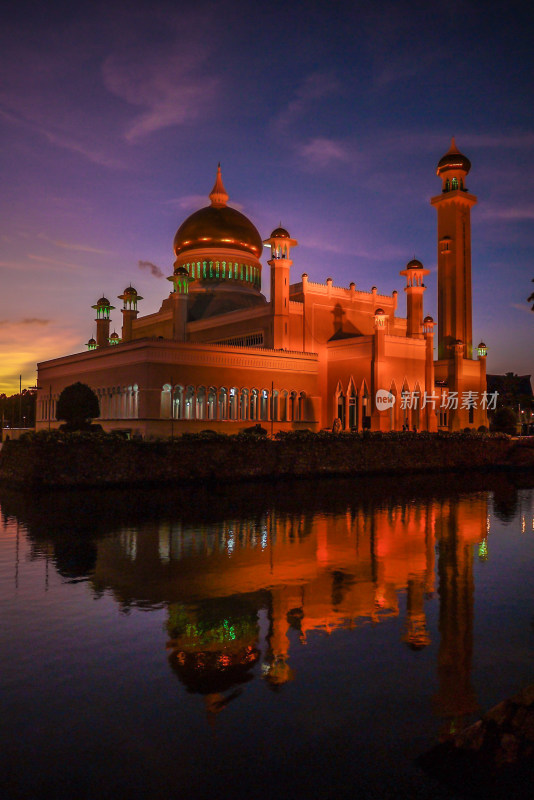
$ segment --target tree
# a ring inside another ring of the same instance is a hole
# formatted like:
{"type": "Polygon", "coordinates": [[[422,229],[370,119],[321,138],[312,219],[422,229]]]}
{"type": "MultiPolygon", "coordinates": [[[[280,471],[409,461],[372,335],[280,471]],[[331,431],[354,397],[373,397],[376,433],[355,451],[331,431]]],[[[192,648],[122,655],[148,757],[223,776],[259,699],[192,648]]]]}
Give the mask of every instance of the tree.
{"type": "Polygon", "coordinates": [[[517,416],[514,410],[508,407],[502,407],[496,411],[493,417],[491,428],[493,431],[506,433],[511,435],[515,435],[517,431],[517,416]]]}
{"type": "Polygon", "coordinates": [[[59,420],[65,420],[67,429],[72,430],[81,430],[89,428],[92,419],[97,418],[100,414],[99,402],[96,395],[89,386],[80,382],[77,382],[66,387],[61,393],[57,403],[56,412],[56,418],[59,420]]]}

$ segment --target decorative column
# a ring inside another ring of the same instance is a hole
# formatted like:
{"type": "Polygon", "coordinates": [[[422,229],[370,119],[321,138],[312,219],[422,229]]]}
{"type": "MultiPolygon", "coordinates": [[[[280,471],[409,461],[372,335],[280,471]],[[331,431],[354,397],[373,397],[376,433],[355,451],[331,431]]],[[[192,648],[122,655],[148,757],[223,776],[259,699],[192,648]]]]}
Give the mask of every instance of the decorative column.
{"type": "Polygon", "coordinates": [[[188,305],[188,294],[190,279],[188,271],[184,266],[175,266],[173,275],[166,279],[173,282],[174,289],[171,295],[173,314],[173,340],[183,342],[186,340],[187,315],[188,305]]]}
{"type": "MultiPolygon", "coordinates": [[[[432,316],[426,316],[423,322],[423,331],[426,345],[425,352],[425,391],[428,399],[435,394],[434,363],[433,357],[434,341],[434,322],[432,316]]],[[[437,417],[434,402],[439,406],[439,401],[427,402],[424,409],[425,417],[425,428],[429,431],[437,432],[437,417]]]]}
{"type": "Polygon", "coordinates": [[[486,408],[482,408],[481,402],[484,392],[487,392],[487,376],[486,369],[487,347],[485,343],[481,341],[477,347],[477,352],[480,368],[479,390],[475,414],[475,418],[479,426],[483,425],[487,427],[488,423],[487,412],[486,408]]]}
{"type": "Polygon", "coordinates": [[[423,339],[423,295],[426,288],[423,282],[425,276],[430,274],[430,270],[423,269],[423,264],[418,260],[414,258],[409,262],[404,270],[399,273],[401,276],[405,276],[407,280],[407,284],[404,290],[407,296],[407,337],[423,339]]]}
{"type": "Polygon", "coordinates": [[[374,430],[388,429],[388,411],[378,411],[376,404],[376,393],[378,389],[386,388],[381,385],[382,377],[382,368],[385,357],[385,339],[387,315],[382,308],[376,308],[374,316],[373,357],[372,366],[372,384],[371,389],[372,397],[367,400],[371,403],[371,428],[374,430]]]}
{"type": "Polygon", "coordinates": [[[273,339],[272,344],[273,349],[289,349],[290,338],[289,325],[289,303],[290,269],[293,263],[290,258],[291,247],[297,246],[298,242],[290,237],[289,232],[280,226],[272,232],[270,238],[265,240],[264,244],[271,247],[271,258],[268,262],[271,269],[271,307],[273,339]]]}

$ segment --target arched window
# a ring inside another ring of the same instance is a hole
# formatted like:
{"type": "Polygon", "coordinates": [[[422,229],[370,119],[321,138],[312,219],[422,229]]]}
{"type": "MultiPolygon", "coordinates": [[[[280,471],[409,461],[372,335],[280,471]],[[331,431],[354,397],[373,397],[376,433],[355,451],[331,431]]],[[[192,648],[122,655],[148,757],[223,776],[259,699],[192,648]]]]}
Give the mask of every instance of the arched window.
{"type": "Polygon", "coordinates": [[[363,390],[361,397],[362,407],[362,429],[369,429],[371,426],[371,418],[370,395],[365,384],[363,390]]]}
{"type": "Polygon", "coordinates": [[[138,419],[139,415],[139,388],[137,384],[134,384],[132,388],[132,418],[138,419]]]}
{"type": "Polygon", "coordinates": [[[446,179],[445,184],[445,190],[446,192],[450,191],[450,180],[448,179],[446,179]]]}
{"type": "Polygon", "coordinates": [[[219,391],[219,420],[228,420],[228,393],[226,387],[221,387],[219,391]]]}
{"type": "Polygon", "coordinates": [[[458,180],[455,176],[455,178],[453,178],[451,183],[452,189],[453,190],[457,190],[458,188],[458,180]]]}
{"type": "Polygon", "coordinates": [[[260,406],[260,419],[263,421],[267,421],[269,418],[269,394],[268,390],[264,389],[261,391],[260,406]]]}
{"type": "MultiPolygon", "coordinates": [[[[162,388],[161,394],[160,407],[160,418],[170,418],[171,414],[171,387],[169,384],[165,384],[162,388]]],[[[109,412],[106,407],[107,416],[109,412]]]]}
{"type": "Polygon", "coordinates": [[[243,388],[241,392],[240,401],[240,419],[244,421],[248,421],[249,417],[249,391],[247,388],[243,388]]]}
{"type": "Polygon", "coordinates": [[[206,390],[204,386],[200,386],[197,390],[196,395],[196,408],[195,419],[202,420],[206,419],[206,390]]]}
{"type": "Polygon", "coordinates": [[[298,420],[302,421],[306,420],[306,396],[305,392],[300,392],[298,399],[298,420]]]}
{"type": "Polygon", "coordinates": [[[285,389],[280,392],[279,406],[280,404],[279,413],[279,421],[287,421],[288,417],[288,393],[285,389]]]}
{"type": "Polygon", "coordinates": [[[174,387],[173,395],[172,414],[173,418],[178,419],[184,418],[184,390],[183,386],[179,385],[174,387]]]}
{"type": "Polygon", "coordinates": [[[336,416],[340,419],[343,430],[345,427],[345,396],[341,390],[337,397],[337,412],[336,416]]]}
{"type": "Polygon", "coordinates": [[[280,409],[279,408],[279,394],[278,390],[274,390],[272,397],[271,406],[272,421],[277,421],[280,419],[279,414],[280,409]]]}
{"type": "Polygon", "coordinates": [[[195,399],[195,391],[193,386],[189,385],[186,389],[184,407],[184,418],[189,420],[194,418],[194,413],[195,409],[194,405],[195,399]]]}
{"type": "Polygon", "coordinates": [[[298,421],[298,410],[297,393],[296,391],[292,391],[289,398],[289,417],[288,417],[290,421],[298,421]]]}
{"type": "Polygon", "coordinates": [[[232,387],[229,392],[229,420],[238,420],[238,388],[232,387]]]}
{"type": "Polygon", "coordinates": [[[216,419],[217,397],[217,391],[215,387],[211,386],[208,390],[207,405],[207,417],[210,421],[216,419]]]}
{"type": "Polygon", "coordinates": [[[250,420],[258,420],[258,415],[259,410],[258,395],[259,395],[258,390],[254,388],[250,393],[250,420]]]}
{"type": "Polygon", "coordinates": [[[357,429],[358,425],[357,402],[357,398],[356,393],[352,385],[349,391],[348,402],[348,423],[349,429],[357,429]]]}

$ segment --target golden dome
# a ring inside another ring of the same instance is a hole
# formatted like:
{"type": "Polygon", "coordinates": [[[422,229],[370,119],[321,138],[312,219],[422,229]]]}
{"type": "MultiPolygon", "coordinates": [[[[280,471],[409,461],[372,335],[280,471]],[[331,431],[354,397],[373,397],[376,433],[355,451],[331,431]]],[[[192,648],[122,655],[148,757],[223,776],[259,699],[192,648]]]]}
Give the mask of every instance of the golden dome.
{"type": "Polygon", "coordinates": [[[406,269],[422,269],[423,265],[421,261],[415,258],[407,262],[406,269]]]}
{"type": "Polygon", "coordinates": [[[439,160],[437,167],[437,175],[449,170],[461,170],[467,174],[470,171],[471,163],[468,158],[461,153],[456,146],[454,136],[451,142],[451,146],[445,155],[439,160]]]}
{"type": "Polygon", "coordinates": [[[215,184],[210,195],[211,204],[195,212],[186,219],[179,228],[174,239],[174,252],[177,257],[183,252],[195,249],[206,248],[241,250],[251,254],[259,259],[262,251],[262,240],[257,230],[247,217],[235,209],[227,207],[228,195],[223,185],[219,164],[215,184]]]}
{"type": "Polygon", "coordinates": [[[290,238],[290,236],[287,230],[281,227],[279,227],[272,231],[270,239],[271,238],[290,238]]]}

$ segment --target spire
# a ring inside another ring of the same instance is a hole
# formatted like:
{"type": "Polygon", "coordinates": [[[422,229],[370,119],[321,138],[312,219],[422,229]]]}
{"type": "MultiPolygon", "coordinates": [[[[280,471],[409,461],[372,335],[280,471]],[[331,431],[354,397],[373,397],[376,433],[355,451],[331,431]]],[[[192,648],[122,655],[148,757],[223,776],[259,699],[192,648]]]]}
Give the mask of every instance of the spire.
{"type": "Polygon", "coordinates": [[[219,163],[217,169],[217,174],[214,186],[209,196],[213,207],[226,207],[229,197],[226,191],[222,180],[220,162],[219,163]]]}
{"type": "Polygon", "coordinates": [[[448,150],[448,154],[459,154],[460,152],[457,147],[455,142],[455,138],[456,137],[452,136],[450,149],[448,150]]]}

